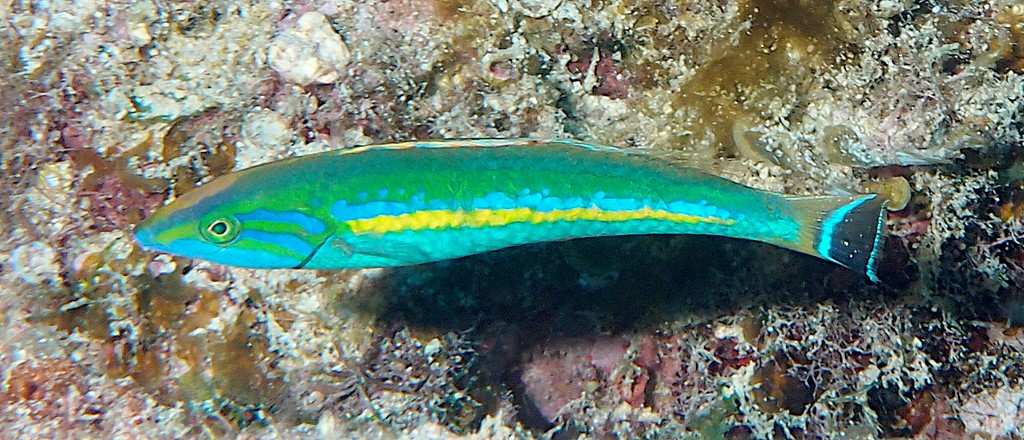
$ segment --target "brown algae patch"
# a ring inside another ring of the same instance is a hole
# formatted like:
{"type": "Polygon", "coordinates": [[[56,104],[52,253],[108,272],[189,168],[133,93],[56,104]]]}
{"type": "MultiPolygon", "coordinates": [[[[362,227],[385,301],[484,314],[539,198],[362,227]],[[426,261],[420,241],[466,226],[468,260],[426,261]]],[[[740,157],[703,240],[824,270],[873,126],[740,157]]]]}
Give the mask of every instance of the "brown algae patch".
{"type": "Polygon", "coordinates": [[[224,314],[224,293],[204,291],[184,282],[179,274],[171,272],[158,276],[142,275],[135,282],[136,294],[133,300],[137,307],[125,317],[106,308],[107,302],[115,300],[106,294],[116,283],[102,274],[110,269],[101,262],[93,267],[86,266],[75,282],[74,300],[41,319],[68,333],[81,332],[98,344],[104,354],[103,375],[112,380],[128,377],[163,404],[185,403],[199,420],[208,420],[207,429],[225,433],[253,423],[265,423],[265,410],[279,400],[282,390],[282,382],[272,367],[277,356],[270,351],[265,331],[251,308],[243,306],[234,317],[224,314]],[[225,320],[223,329],[217,331],[212,321],[225,320]],[[229,422],[226,427],[216,419],[229,422]]]}
{"type": "Polygon", "coordinates": [[[282,392],[280,379],[269,375],[274,355],[270,353],[267,338],[261,333],[252,328],[258,323],[250,310],[244,309],[225,332],[222,341],[211,344],[210,379],[214,389],[218,390],[225,398],[244,408],[233,417],[241,425],[251,424],[256,416],[253,407],[258,408],[273,403],[282,392]]]}
{"type": "Polygon", "coordinates": [[[994,67],[997,72],[1003,74],[1011,72],[1024,75],[1024,6],[1016,5],[997,14],[996,21],[1005,31],[998,36],[1001,38],[994,38],[990,43],[990,56],[995,59],[994,67]]]}
{"type": "Polygon", "coordinates": [[[711,48],[709,61],[696,66],[694,75],[680,86],[675,103],[677,107],[697,107],[696,115],[682,124],[699,144],[704,137],[727,156],[736,156],[733,129],[736,124],[755,125],[762,122],[777,110],[770,107],[780,100],[791,100],[806,91],[817,70],[829,66],[845,47],[849,36],[836,18],[836,1],[780,0],[754,0],[740,3],[739,19],[743,22],[737,34],[723,36],[717,47],[711,48]]]}

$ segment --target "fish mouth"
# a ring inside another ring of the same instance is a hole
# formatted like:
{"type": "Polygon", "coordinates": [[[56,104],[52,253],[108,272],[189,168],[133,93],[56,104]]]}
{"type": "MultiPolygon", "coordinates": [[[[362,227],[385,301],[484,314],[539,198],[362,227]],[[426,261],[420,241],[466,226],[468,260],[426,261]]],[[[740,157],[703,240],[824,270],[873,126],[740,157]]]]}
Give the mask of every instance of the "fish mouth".
{"type": "Polygon", "coordinates": [[[157,239],[157,234],[159,229],[156,215],[154,215],[145,219],[134,227],[131,233],[133,237],[135,244],[145,250],[163,250],[157,239]]]}
{"type": "Polygon", "coordinates": [[[153,223],[153,216],[151,215],[145,218],[137,224],[132,228],[132,235],[137,237],[143,236],[152,237],[151,227],[153,223]]]}
{"type": "Polygon", "coordinates": [[[137,246],[147,250],[154,248],[155,242],[155,237],[151,228],[142,226],[145,224],[139,224],[132,232],[134,242],[137,246]]]}

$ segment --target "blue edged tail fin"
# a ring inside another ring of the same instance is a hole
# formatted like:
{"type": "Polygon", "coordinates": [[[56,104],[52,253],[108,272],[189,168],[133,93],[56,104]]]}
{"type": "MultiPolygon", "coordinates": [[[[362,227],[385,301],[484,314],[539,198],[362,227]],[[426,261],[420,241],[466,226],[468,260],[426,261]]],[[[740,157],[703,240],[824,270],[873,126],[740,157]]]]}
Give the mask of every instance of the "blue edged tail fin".
{"type": "Polygon", "coordinates": [[[878,195],[871,194],[846,197],[792,197],[787,199],[804,215],[806,227],[801,234],[799,250],[839,264],[850,269],[865,274],[872,282],[878,282],[877,269],[880,258],[879,254],[884,242],[883,225],[885,210],[888,200],[878,195]]]}

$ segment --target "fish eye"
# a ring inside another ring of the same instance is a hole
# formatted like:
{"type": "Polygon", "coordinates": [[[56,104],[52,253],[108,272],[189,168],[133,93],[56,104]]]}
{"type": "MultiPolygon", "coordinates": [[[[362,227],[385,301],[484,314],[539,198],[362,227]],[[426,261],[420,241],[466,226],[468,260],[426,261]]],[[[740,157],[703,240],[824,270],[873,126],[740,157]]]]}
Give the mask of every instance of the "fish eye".
{"type": "Polygon", "coordinates": [[[207,223],[205,227],[200,228],[201,235],[209,241],[218,244],[224,244],[233,240],[238,234],[238,222],[232,218],[217,218],[207,223]]]}

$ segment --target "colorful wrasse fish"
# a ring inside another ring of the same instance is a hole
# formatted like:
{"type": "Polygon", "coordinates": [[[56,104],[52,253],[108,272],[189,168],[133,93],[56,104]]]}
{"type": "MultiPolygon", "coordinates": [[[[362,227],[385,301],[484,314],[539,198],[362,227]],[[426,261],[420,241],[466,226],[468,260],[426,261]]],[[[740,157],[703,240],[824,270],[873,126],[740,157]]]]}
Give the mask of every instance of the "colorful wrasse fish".
{"type": "Polygon", "coordinates": [[[877,195],[793,197],[757,190],[689,168],[674,166],[641,153],[562,140],[488,139],[410,142],[362,147],[282,160],[225,175],[173,201],[137,226],[135,235],[142,246],[169,253],[242,267],[332,269],[401,266],[456,258],[522,244],[587,237],[644,234],[708,234],[761,241],[828,260],[865,274],[874,281],[882,233],[882,217],[886,201],[877,195]]]}

